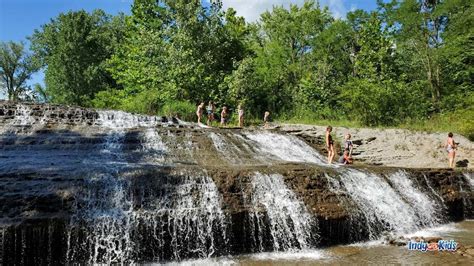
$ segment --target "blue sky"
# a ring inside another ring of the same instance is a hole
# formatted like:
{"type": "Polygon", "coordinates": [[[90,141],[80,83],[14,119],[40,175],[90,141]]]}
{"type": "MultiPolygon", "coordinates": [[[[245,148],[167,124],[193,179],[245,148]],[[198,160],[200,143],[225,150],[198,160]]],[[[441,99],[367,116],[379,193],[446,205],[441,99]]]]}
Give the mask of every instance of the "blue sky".
{"type": "MultiPolygon", "coordinates": [[[[0,41],[26,41],[26,37],[32,34],[34,30],[45,24],[62,12],[83,9],[87,11],[91,11],[95,9],[101,9],[110,14],[115,14],[122,12],[129,14],[133,0],[0,0],[0,41]]],[[[237,10],[237,14],[245,17],[247,21],[255,21],[261,13],[275,5],[288,7],[291,4],[301,5],[305,0],[223,0],[223,4],[224,8],[232,7],[237,10]]],[[[320,0],[321,6],[328,6],[332,12],[337,17],[344,17],[347,12],[354,9],[361,9],[372,10],[376,8],[376,0],[320,0]]],[[[43,84],[43,73],[37,73],[30,82],[31,84],[38,83],[43,84]]]]}

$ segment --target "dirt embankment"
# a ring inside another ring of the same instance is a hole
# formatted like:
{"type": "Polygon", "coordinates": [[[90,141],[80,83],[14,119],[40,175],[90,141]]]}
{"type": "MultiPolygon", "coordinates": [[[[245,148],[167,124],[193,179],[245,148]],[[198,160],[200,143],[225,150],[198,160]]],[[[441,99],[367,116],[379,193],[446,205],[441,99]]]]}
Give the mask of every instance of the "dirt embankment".
{"type": "MultiPolygon", "coordinates": [[[[447,132],[439,133],[431,133],[411,131],[402,129],[378,129],[356,128],[334,127],[332,134],[336,141],[336,148],[340,151],[345,133],[351,133],[354,146],[353,156],[356,162],[377,165],[383,165],[396,167],[419,168],[446,168],[448,165],[448,158],[445,144],[447,137],[447,132]]],[[[324,139],[326,127],[322,126],[284,124],[278,129],[296,135],[304,139],[315,147],[324,152],[324,139]]],[[[454,140],[459,144],[456,153],[456,163],[457,167],[461,167],[474,168],[474,143],[460,135],[455,135],[454,140]]]]}

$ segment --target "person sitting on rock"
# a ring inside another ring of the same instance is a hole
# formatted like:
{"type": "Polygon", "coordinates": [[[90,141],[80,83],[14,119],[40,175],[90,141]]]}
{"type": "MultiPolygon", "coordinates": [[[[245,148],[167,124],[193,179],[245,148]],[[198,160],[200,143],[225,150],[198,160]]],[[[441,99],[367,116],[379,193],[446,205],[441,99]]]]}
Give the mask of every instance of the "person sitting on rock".
{"type": "Polygon", "coordinates": [[[351,158],[352,154],[353,148],[353,143],[351,139],[351,135],[352,134],[348,133],[345,135],[344,150],[347,149],[349,150],[349,155],[351,158]]]}
{"type": "Polygon", "coordinates": [[[353,160],[349,153],[350,152],[349,149],[344,149],[343,156],[342,155],[339,159],[339,163],[344,164],[352,164],[353,162],[353,160]]]}

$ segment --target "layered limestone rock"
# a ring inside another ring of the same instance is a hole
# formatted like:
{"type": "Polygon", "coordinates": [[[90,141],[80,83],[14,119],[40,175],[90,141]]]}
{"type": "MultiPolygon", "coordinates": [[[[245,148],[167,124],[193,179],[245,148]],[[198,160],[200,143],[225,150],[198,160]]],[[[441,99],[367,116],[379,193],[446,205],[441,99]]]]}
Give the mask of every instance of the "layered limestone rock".
{"type": "Polygon", "coordinates": [[[0,102],[0,240],[1,264],[17,263],[116,262],[150,262],[275,250],[304,249],[374,239],[386,231],[401,232],[474,217],[472,183],[473,173],[440,169],[408,169],[366,166],[357,167],[327,166],[323,157],[301,138],[276,131],[217,129],[202,128],[194,124],[159,117],[130,115],[126,113],[59,106],[0,102]]]}

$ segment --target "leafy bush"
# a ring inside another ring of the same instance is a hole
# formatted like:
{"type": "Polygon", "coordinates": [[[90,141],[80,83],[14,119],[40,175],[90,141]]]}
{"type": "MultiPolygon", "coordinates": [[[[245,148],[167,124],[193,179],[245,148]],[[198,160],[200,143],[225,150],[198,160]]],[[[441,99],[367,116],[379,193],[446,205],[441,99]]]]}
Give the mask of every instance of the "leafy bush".
{"type": "Polygon", "coordinates": [[[417,119],[426,117],[429,110],[429,103],[425,101],[421,94],[422,92],[419,87],[401,82],[396,82],[391,80],[374,82],[367,79],[354,79],[343,86],[343,97],[346,103],[344,106],[349,117],[357,120],[368,126],[387,125],[393,125],[405,121],[406,118],[417,119]]]}
{"type": "Polygon", "coordinates": [[[170,116],[174,116],[186,121],[192,121],[196,119],[196,113],[195,115],[196,109],[197,107],[193,104],[186,101],[171,101],[173,102],[168,102],[161,108],[161,112],[163,115],[170,116]]]}

